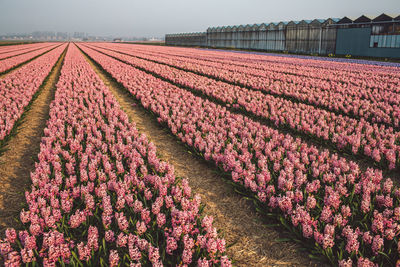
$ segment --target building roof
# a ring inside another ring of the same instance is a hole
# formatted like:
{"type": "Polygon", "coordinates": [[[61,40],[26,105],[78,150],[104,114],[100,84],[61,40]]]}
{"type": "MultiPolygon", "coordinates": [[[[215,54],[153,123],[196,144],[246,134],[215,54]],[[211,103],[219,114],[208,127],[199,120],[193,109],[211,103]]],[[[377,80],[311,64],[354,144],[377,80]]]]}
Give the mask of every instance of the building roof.
{"type": "Polygon", "coordinates": [[[375,22],[388,21],[392,21],[393,19],[394,18],[384,13],[382,13],[382,14],[378,16],[371,21],[375,22]]]}
{"type": "Polygon", "coordinates": [[[290,26],[294,26],[298,24],[300,22],[298,21],[291,21],[286,24],[286,25],[290,26]]]}
{"type": "Polygon", "coordinates": [[[311,23],[311,21],[307,20],[303,20],[297,23],[299,25],[307,25],[311,23]]]}
{"type": "Polygon", "coordinates": [[[367,23],[372,21],[372,19],[364,15],[362,15],[359,17],[355,20],[354,19],[354,23],[367,23]]]}
{"type": "Polygon", "coordinates": [[[390,21],[395,20],[396,21],[400,20],[400,15],[395,17],[395,15],[390,15],[384,13],[372,19],[372,17],[366,15],[362,15],[357,18],[350,18],[346,16],[342,18],[315,19],[313,20],[291,21],[272,22],[268,23],[248,24],[237,25],[214,27],[209,27],[206,32],[212,32],[217,30],[234,31],[239,29],[240,31],[252,29],[265,27],[267,28],[271,28],[270,25],[278,26],[285,25],[294,26],[299,24],[301,25],[310,24],[314,24],[316,25],[321,24],[325,25],[326,24],[345,24],[360,23],[379,22],[390,21]]]}
{"type": "Polygon", "coordinates": [[[314,19],[314,20],[309,23],[309,24],[318,25],[322,24],[327,20],[318,19],[314,19]]]}
{"type": "Polygon", "coordinates": [[[338,24],[342,24],[353,23],[353,20],[345,16],[346,17],[344,17],[337,22],[338,24]]]}

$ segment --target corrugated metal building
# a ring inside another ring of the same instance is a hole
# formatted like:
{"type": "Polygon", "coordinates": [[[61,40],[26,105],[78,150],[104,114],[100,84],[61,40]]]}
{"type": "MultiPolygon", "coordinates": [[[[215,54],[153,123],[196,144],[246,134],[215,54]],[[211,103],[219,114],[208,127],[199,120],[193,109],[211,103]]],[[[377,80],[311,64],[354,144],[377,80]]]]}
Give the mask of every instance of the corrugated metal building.
{"type": "Polygon", "coordinates": [[[165,39],[165,43],[169,45],[190,46],[207,46],[207,35],[204,31],[199,33],[191,33],[171,34],[166,34],[165,39]]]}
{"type": "Polygon", "coordinates": [[[282,22],[278,23],[271,23],[267,26],[265,36],[265,46],[260,47],[261,50],[277,51],[281,51],[285,50],[285,28],[286,22],[282,22]]]}
{"type": "Polygon", "coordinates": [[[297,24],[300,22],[296,21],[290,21],[286,26],[286,33],[285,31],[286,37],[285,35],[286,41],[286,50],[292,52],[297,52],[297,24]]]}
{"type": "Polygon", "coordinates": [[[209,27],[205,33],[171,34],[166,35],[166,44],[170,45],[203,46],[221,48],[229,48],[246,49],[270,51],[286,51],[291,53],[314,54],[332,54],[377,57],[385,57],[400,58],[400,16],[394,17],[383,14],[373,19],[363,15],[354,20],[347,17],[341,19],[333,18],[271,23],[253,24],[216,27],[209,27]]]}
{"type": "Polygon", "coordinates": [[[400,58],[400,15],[394,18],[384,14],[372,19],[366,16],[361,16],[354,21],[346,17],[339,21],[337,25],[336,54],[343,55],[365,56],[372,57],[381,57],[400,58]]]}
{"type": "Polygon", "coordinates": [[[211,47],[222,48],[220,47],[243,49],[266,50],[277,51],[281,51],[285,50],[285,30],[286,22],[279,22],[281,23],[260,24],[216,27],[211,27],[207,29],[207,46],[211,47]]]}
{"type": "Polygon", "coordinates": [[[322,37],[320,45],[321,45],[321,49],[319,50],[318,54],[328,55],[329,54],[335,54],[336,44],[336,38],[337,32],[336,27],[332,25],[336,23],[340,20],[336,18],[329,18],[322,23],[322,37]]]}

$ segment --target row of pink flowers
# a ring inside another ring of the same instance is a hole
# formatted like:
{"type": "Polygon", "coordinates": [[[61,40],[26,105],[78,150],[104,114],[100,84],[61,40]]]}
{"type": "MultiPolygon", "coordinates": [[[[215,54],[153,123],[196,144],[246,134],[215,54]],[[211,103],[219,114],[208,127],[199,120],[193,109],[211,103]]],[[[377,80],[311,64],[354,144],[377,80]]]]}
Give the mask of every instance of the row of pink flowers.
{"type": "Polygon", "coordinates": [[[27,46],[29,47],[23,46],[16,50],[12,50],[8,52],[0,52],[0,60],[2,60],[6,58],[15,56],[27,53],[32,52],[39,49],[52,46],[54,44],[44,43],[37,43],[39,44],[34,44],[27,46]]]}
{"type": "Polygon", "coordinates": [[[369,123],[364,120],[358,120],[316,108],[312,105],[300,104],[259,92],[236,86],[164,65],[107,50],[101,50],[102,52],[149,71],[180,85],[203,93],[236,108],[241,108],[255,115],[269,120],[276,125],[285,126],[298,132],[314,136],[324,142],[329,141],[335,145],[339,150],[344,150],[352,154],[365,156],[387,168],[392,169],[400,166],[400,133],[390,128],[369,123]]]}
{"type": "Polygon", "coordinates": [[[20,50],[21,51],[29,49],[37,45],[44,45],[41,43],[34,43],[32,44],[26,44],[14,45],[10,45],[0,46],[0,54],[9,53],[9,52],[18,51],[20,50]]]}
{"type": "MultiPolygon", "coordinates": [[[[159,49],[153,47],[154,55],[144,54],[140,51],[136,51],[129,46],[125,46],[124,50],[130,54],[162,63],[181,68],[214,78],[219,79],[265,92],[274,94],[284,97],[289,97],[294,98],[302,102],[307,103],[328,109],[335,112],[340,112],[362,118],[372,122],[384,123],[396,127],[400,127],[400,92],[389,91],[386,83],[376,83],[373,89],[367,87],[363,87],[352,85],[343,85],[340,83],[313,78],[309,78],[299,75],[291,75],[278,72],[274,70],[268,71],[211,61],[205,61],[201,59],[190,59],[186,58],[180,59],[173,56],[161,56],[157,53],[159,49]]],[[[101,47],[116,48],[111,44],[105,44],[101,47]]],[[[395,84],[394,89],[400,86],[395,84]]],[[[368,82],[374,79],[368,78],[368,82]]],[[[308,73],[305,69],[303,73],[308,73]]]]}
{"type": "Polygon", "coordinates": [[[36,50],[33,51],[29,53],[24,54],[9,58],[0,61],[0,73],[4,72],[16,66],[33,58],[50,50],[56,47],[61,45],[59,44],[54,44],[49,47],[49,46],[36,50]]]}
{"type": "Polygon", "coordinates": [[[61,54],[67,46],[64,44],[29,63],[0,79],[0,142],[9,134],[13,128],[15,123],[21,116],[25,110],[26,106],[30,103],[32,98],[44,81],[59,58],[61,54]]]}
{"type": "Polygon", "coordinates": [[[35,170],[31,175],[32,183],[31,190],[25,192],[28,210],[21,210],[20,219],[27,229],[18,232],[13,229],[6,230],[6,238],[0,242],[0,251],[6,266],[17,266],[35,262],[40,265],[53,266],[60,264],[98,266],[103,265],[116,266],[129,264],[133,266],[170,266],[174,265],[185,266],[197,263],[201,266],[230,266],[230,260],[224,255],[225,241],[219,238],[212,222],[212,217],[202,215],[200,199],[197,195],[193,196],[187,180],[175,178],[173,166],[160,160],[156,155],[156,147],[135,128],[110,92],[78,50],[75,45],[70,45],[65,58],[54,99],[50,106],[50,116],[45,129],[35,170]]]}
{"type": "MultiPolygon", "coordinates": [[[[399,86],[400,84],[400,75],[397,67],[377,66],[365,64],[359,64],[348,62],[339,62],[314,59],[304,59],[293,57],[285,57],[269,55],[260,55],[240,53],[234,53],[226,52],[222,53],[218,51],[193,49],[189,48],[163,47],[140,46],[136,45],[134,50],[146,53],[153,53],[156,49],[158,55],[162,54],[180,56],[186,58],[200,59],[208,61],[214,61],[218,62],[268,71],[274,71],[280,73],[291,74],[297,76],[307,77],[337,82],[345,84],[374,88],[376,83],[385,83],[387,89],[394,90],[400,92],[399,86]]],[[[130,46],[114,44],[113,46],[126,49],[130,46]]]]}
{"type": "Polygon", "coordinates": [[[281,212],[296,231],[300,232],[304,238],[314,240],[329,258],[334,258],[343,266],[356,262],[362,266],[372,266],[376,263],[394,264],[400,258],[396,238],[400,230],[399,222],[400,218],[400,191],[390,179],[383,180],[382,172],[372,169],[362,171],[356,163],[341,158],[327,150],[319,151],[314,147],[308,145],[300,139],[296,139],[253,121],[245,116],[231,113],[224,107],[195,96],[191,93],[87,47],[81,44],[80,47],[138,99],[144,107],[154,113],[158,117],[158,121],[168,126],[172,133],[189,146],[197,150],[205,159],[213,162],[232,176],[232,180],[250,190],[270,209],[281,212]],[[388,260],[382,253],[387,254],[388,260]]]}

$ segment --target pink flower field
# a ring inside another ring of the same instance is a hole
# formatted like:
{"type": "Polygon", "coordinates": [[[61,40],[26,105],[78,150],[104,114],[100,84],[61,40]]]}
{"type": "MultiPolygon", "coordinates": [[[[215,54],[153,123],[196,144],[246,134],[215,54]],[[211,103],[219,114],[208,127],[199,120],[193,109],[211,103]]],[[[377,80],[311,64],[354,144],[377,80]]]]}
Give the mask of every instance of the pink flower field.
{"type": "Polygon", "coordinates": [[[121,94],[133,104],[129,109],[146,111],[146,120],[154,120],[184,153],[194,154],[225,181],[225,185],[249,202],[258,215],[272,224],[260,220],[259,226],[275,231],[308,255],[315,265],[350,266],[400,266],[400,68],[392,67],[255,54],[244,54],[175,47],[110,43],[41,43],[0,47],[0,107],[0,154],[4,149],[12,152],[14,142],[30,122],[24,118],[44,88],[52,88],[51,99],[44,103],[48,114],[38,114],[45,126],[27,131],[40,131],[41,137],[30,173],[28,187],[19,190],[24,197],[14,225],[5,225],[0,237],[0,264],[14,266],[236,266],[236,260],[232,253],[230,233],[224,232],[224,217],[214,218],[198,193],[203,193],[186,178],[176,174],[175,167],[165,156],[165,146],[156,145],[141,130],[144,124],[131,117],[113,88],[118,87],[121,94]],[[51,87],[48,78],[52,74],[58,78],[51,87]]]}

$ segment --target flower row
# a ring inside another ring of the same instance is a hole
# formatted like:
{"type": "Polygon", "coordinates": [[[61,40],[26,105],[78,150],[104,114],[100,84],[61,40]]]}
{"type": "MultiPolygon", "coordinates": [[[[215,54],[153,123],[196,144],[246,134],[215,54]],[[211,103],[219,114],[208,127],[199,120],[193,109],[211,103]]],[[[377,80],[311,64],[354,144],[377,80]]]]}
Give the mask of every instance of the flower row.
{"type": "Polygon", "coordinates": [[[21,116],[42,84],[59,58],[61,54],[65,49],[67,45],[62,45],[27,64],[23,66],[14,72],[10,73],[0,80],[0,143],[10,133],[13,128],[15,123],[21,116]]]}
{"type": "MultiPolygon", "coordinates": [[[[156,51],[158,54],[162,53],[172,55],[179,55],[188,58],[195,58],[210,61],[214,61],[241,66],[249,67],[261,70],[272,71],[306,77],[314,78],[342,83],[351,85],[364,86],[371,88],[375,87],[374,83],[384,83],[391,90],[400,91],[396,86],[400,85],[400,75],[398,71],[398,67],[380,66],[374,66],[370,64],[353,64],[349,59],[344,62],[340,62],[306,58],[305,60],[297,56],[291,57],[287,55],[276,55],[266,54],[260,55],[237,53],[215,51],[186,48],[185,49],[174,47],[156,47],[135,45],[135,50],[145,53],[156,51]],[[324,68],[320,68],[323,64],[324,68]]],[[[113,44],[114,47],[127,48],[126,45],[113,44]]]]}
{"type": "Polygon", "coordinates": [[[20,49],[16,50],[13,50],[9,52],[5,52],[1,53],[0,51],[0,60],[5,60],[3,59],[15,56],[32,52],[36,50],[52,46],[52,44],[46,43],[47,44],[40,43],[38,44],[30,45],[28,48],[24,47],[20,49]]]}
{"type": "Polygon", "coordinates": [[[326,150],[320,151],[302,141],[283,134],[278,131],[259,124],[244,116],[231,113],[224,107],[195,96],[190,92],[174,86],[137,69],[87,47],[81,44],[80,48],[99,64],[130,92],[144,107],[152,112],[158,117],[158,121],[168,126],[172,133],[203,156],[207,160],[212,161],[225,171],[231,174],[232,180],[248,189],[268,208],[282,214],[290,225],[307,240],[313,240],[315,247],[328,257],[332,262],[337,261],[344,266],[351,266],[352,262],[370,264],[374,263],[393,264],[399,259],[399,249],[396,236],[400,229],[400,191],[389,178],[383,181],[382,172],[372,169],[362,171],[356,163],[347,161],[326,150]]]}
{"type": "Polygon", "coordinates": [[[20,64],[30,60],[35,57],[40,55],[58,46],[60,46],[59,44],[55,44],[49,47],[47,46],[43,48],[36,50],[32,51],[32,52],[20,55],[2,60],[0,66],[0,73],[4,72],[20,64]]]}
{"type": "Polygon", "coordinates": [[[289,71],[290,65],[281,66],[267,62],[254,63],[250,61],[249,63],[237,62],[225,57],[219,58],[205,56],[200,53],[193,54],[193,52],[181,55],[173,53],[166,54],[162,53],[163,48],[156,49],[153,47],[150,51],[137,50],[129,47],[116,45],[110,47],[121,49],[128,51],[132,50],[137,51],[144,55],[160,56],[164,58],[177,60],[207,66],[213,66],[219,68],[238,71],[251,75],[289,81],[294,82],[300,86],[308,86],[319,87],[326,90],[333,90],[341,93],[345,93],[359,98],[366,99],[373,102],[384,101],[390,104],[397,104],[400,102],[399,97],[400,90],[398,87],[400,84],[400,78],[395,82],[398,70],[391,75],[391,72],[384,72],[381,68],[376,68],[360,78],[360,73],[348,72],[343,75],[348,79],[345,83],[342,78],[339,82],[337,79],[340,75],[337,71],[327,69],[324,63],[320,64],[319,68],[310,69],[304,66],[297,66],[297,71],[293,73],[289,71]],[[380,81],[380,77],[391,78],[384,81],[380,81]],[[379,76],[383,72],[385,76],[379,76]]]}
{"type": "Polygon", "coordinates": [[[266,119],[276,125],[287,127],[299,133],[313,136],[323,142],[328,141],[340,150],[367,157],[386,168],[393,169],[400,166],[400,132],[396,132],[391,128],[369,123],[364,120],[358,120],[316,108],[313,106],[294,102],[237,86],[232,85],[219,81],[164,65],[148,61],[107,50],[100,51],[158,75],[183,87],[188,87],[220,101],[226,105],[245,110],[252,114],[266,119]]]}
{"type": "MultiPolygon", "coordinates": [[[[383,84],[376,84],[377,88],[373,89],[356,86],[345,86],[335,83],[313,78],[307,78],[280,73],[276,71],[257,71],[257,69],[229,65],[222,63],[199,60],[181,59],[176,59],[172,56],[167,57],[163,57],[157,54],[151,55],[146,55],[131,48],[124,49],[132,55],[177,67],[214,78],[268,93],[284,97],[289,97],[298,101],[314,105],[328,110],[362,118],[372,122],[377,122],[386,124],[391,126],[400,127],[400,92],[386,91],[387,85],[383,84]]],[[[107,45],[100,45],[103,47],[113,47],[111,43],[107,45]]]]}
{"type": "Polygon", "coordinates": [[[34,47],[36,45],[42,45],[42,43],[31,43],[29,44],[25,44],[0,46],[0,54],[7,53],[15,51],[21,51],[29,49],[32,47],[34,47]]]}
{"type": "Polygon", "coordinates": [[[156,148],[144,135],[140,135],[110,92],[78,50],[75,45],[70,45],[65,58],[54,99],[50,106],[50,116],[45,129],[35,170],[31,175],[32,185],[30,192],[25,193],[28,209],[21,212],[20,219],[27,230],[17,232],[13,229],[7,229],[5,239],[0,242],[0,250],[7,265],[12,266],[24,263],[52,266],[62,264],[97,266],[104,265],[115,266],[129,264],[133,266],[171,266],[176,265],[187,266],[192,263],[197,263],[201,266],[221,265],[230,267],[230,261],[223,254],[225,250],[225,241],[219,238],[210,217],[202,215],[199,196],[193,196],[187,180],[175,178],[173,166],[160,160],[156,155],[156,148]]]}

